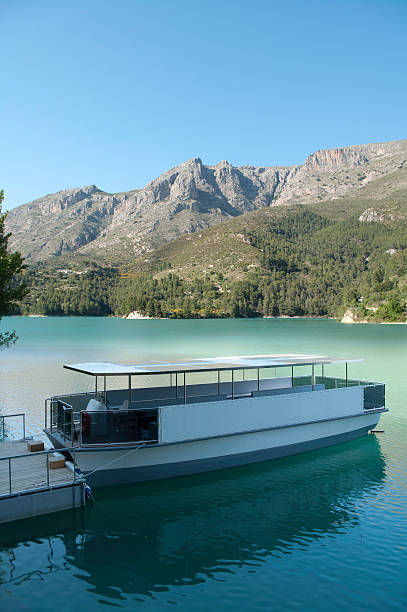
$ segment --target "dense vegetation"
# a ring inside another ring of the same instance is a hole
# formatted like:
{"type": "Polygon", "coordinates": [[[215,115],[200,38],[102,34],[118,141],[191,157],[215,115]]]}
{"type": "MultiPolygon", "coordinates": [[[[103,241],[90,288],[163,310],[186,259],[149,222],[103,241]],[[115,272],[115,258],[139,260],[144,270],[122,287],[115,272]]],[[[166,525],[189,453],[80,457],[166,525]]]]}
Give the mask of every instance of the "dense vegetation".
{"type": "MultiPolygon", "coordinates": [[[[10,252],[8,246],[10,234],[6,232],[5,227],[6,213],[2,213],[2,204],[4,197],[4,191],[0,189],[0,318],[11,310],[16,307],[16,302],[21,299],[26,295],[26,290],[25,285],[20,274],[23,269],[23,259],[19,252],[10,252]]],[[[10,330],[0,333],[0,347],[6,347],[15,342],[17,338],[15,332],[10,330]]]]}
{"type": "Polygon", "coordinates": [[[407,235],[405,229],[378,223],[364,223],[353,217],[340,222],[326,219],[309,211],[303,211],[270,224],[263,231],[249,234],[251,244],[261,251],[262,272],[256,284],[262,300],[257,309],[265,314],[297,316],[309,315],[320,316],[336,316],[348,306],[360,317],[393,320],[401,318],[404,313],[407,295],[406,287],[407,273],[407,235]],[[378,305],[378,311],[373,310],[378,305]]]}
{"type": "Polygon", "coordinates": [[[245,231],[246,239],[257,256],[258,265],[245,271],[245,280],[234,280],[228,277],[227,270],[196,273],[193,278],[186,280],[168,270],[163,271],[163,265],[148,273],[137,271],[130,275],[113,268],[102,267],[90,262],[77,262],[69,267],[59,267],[57,258],[52,264],[32,266],[27,273],[27,279],[32,289],[31,295],[20,307],[20,313],[67,315],[125,315],[134,310],[149,316],[194,317],[247,316],[341,316],[349,307],[358,318],[392,321],[406,319],[407,282],[407,232],[403,224],[359,222],[357,216],[339,221],[316,214],[309,210],[293,209],[260,228],[245,231]]]}

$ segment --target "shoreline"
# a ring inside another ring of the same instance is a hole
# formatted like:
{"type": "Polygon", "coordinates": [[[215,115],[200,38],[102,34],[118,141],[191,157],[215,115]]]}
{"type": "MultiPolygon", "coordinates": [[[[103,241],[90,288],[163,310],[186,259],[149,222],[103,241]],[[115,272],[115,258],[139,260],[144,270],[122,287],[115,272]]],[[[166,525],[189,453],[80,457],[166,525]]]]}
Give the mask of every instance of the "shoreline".
{"type": "Polygon", "coordinates": [[[294,316],[290,317],[285,315],[276,317],[272,316],[244,317],[207,317],[187,318],[153,317],[146,316],[133,317],[122,315],[51,315],[30,314],[26,315],[3,315],[3,319],[10,317],[29,318],[74,318],[101,318],[105,317],[126,320],[198,320],[231,320],[240,319],[245,320],[258,319],[281,320],[279,319],[294,320],[326,320],[335,321],[341,324],[347,325],[351,325],[355,324],[359,325],[363,324],[370,325],[407,325],[407,321],[378,321],[360,320],[344,321],[334,317],[312,316],[294,316]]]}

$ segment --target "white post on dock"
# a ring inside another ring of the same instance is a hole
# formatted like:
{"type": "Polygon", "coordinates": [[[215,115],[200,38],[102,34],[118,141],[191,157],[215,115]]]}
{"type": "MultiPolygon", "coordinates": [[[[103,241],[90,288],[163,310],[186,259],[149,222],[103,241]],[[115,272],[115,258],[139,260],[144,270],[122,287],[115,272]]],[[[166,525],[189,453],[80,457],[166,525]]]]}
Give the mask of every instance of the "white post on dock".
{"type": "Polygon", "coordinates": [[[9,476],[9,488],[10,496],[12,493],[12,478],[11,463],[11,459],[9,456],[8,460],[9,476]]]}

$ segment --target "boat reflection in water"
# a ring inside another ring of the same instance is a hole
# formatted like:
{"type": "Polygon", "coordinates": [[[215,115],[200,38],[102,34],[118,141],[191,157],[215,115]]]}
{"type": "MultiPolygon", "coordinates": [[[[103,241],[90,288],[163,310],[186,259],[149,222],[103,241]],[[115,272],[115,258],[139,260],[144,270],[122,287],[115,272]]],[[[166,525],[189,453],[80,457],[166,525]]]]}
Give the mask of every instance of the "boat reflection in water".
{"type": "MultiPolygon", "coordinates": [[[[336,447],[285,459],[210,474],[120,488],[97,490],[95,504],[85,517],[83,526],[61,530],[57,524],[51,538],[53,551],[57,549],[55,538],[65,545],[62,560],[52,559],[58,564],[70,565],[75,575],[86,581],[98,596],[120,599],[122,593],[143,596],[177,585],[198,584],[221,572],[233,572],[235,568],[259,566],[271,555],[289,554],[292,549],[305,549],[310,543],[358,524],[358,507],[362,495],[374,496],[382,488],[385,474],[385,463],[376,437],[372,435],[336,447]]],[[[25,523],[25,529],[31,529],[31,540],[38,542],[38,529],[34,532],[36,522],[25,523]]],[[[21,538],[22,522],[15,531],[21,538]]]]}

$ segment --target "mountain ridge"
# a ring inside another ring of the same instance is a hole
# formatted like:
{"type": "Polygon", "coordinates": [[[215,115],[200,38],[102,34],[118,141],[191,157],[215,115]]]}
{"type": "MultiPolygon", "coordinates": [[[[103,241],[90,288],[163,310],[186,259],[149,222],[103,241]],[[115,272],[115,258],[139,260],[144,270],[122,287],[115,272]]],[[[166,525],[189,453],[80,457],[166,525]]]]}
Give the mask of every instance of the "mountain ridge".
{"type": "Polygon", "coordinates": [[[185,234],[191,234],[251,211],[280,206],[342,200],[351,195],[356,199],[381,200],[394,194],[407,192],[407,139],[387,142],[319,150],[308,156],[303,165],[283,166],[233,166],[225,160],[213,166],[203,164],[201,158],[195,157],[165,172],[142,188],[127,192],[107,193],[95,185],[67,189],[35,200],[11,210],[7,218],[7,230],[12,233],[10,248],[18,250],[30,261],[41,261],[66,253],[76,253],[117,262],[144,256],[185,234]]]}

